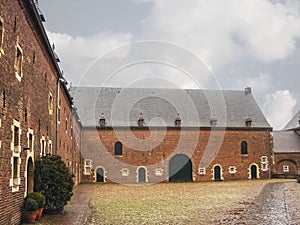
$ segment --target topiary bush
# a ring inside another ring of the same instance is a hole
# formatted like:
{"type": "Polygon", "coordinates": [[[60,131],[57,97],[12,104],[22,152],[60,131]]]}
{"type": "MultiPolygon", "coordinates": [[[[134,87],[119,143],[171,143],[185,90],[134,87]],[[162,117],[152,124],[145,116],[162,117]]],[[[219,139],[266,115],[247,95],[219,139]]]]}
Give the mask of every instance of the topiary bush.
{"type": "Polygon", "coordinates": [[[51,155],[46,155],[37,160],[35,164],[34,189],[36,192],[40,192],[44,195],[46,199],[46,203],[44,208],[44,212],[53,214],[62,212],[64,207],[71,198],[74,184],[71,173],[59,156],[51,155]]]}
{"type": "Polygon", "coordinates": [[[27,196],[28,198],[32,198],[33,199],[38,203],[38,207],[40,208],[44,208],[46,202],[45,197],[42,193],[38,192],[31,192],[33,193],[29,193],[27,196]]]}
{"type": "Polygon", "coordinates": [[[37,201],[31,198],[27,197],[24,200],[24,210],[27,211],[37,211],[38,209],[38,203],[36,202],[37,201]]]}

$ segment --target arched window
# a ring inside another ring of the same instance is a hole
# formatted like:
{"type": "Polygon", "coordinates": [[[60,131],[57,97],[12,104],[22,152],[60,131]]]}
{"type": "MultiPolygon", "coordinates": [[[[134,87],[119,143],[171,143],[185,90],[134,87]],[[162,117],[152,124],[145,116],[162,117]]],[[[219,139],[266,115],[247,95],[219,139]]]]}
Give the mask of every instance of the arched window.
{"type": "Polygon", "coordinates": [[[247,143],[248,142],[243,141],[241,144],[241,154],[243,155],[247,155],[248,154],[247,143]]]}
{"type": "Polygon", "coordinates": [[[120,142],[116,142],[115,145],[115,156],[122,156],[122,143],[120,142]]]}

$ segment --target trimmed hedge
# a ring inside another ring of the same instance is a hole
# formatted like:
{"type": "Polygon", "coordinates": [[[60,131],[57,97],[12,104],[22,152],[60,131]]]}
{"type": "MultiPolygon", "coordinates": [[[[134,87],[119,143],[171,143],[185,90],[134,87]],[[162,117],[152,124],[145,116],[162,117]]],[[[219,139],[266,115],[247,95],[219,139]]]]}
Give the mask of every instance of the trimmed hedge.
{"type": "Polygon", "coordinates": [[[35,177],[34,189],[36,192],[40,192],[44,195],[46,199],[46,203],[44,209],[45,213],[49,213],[53,214],[62,212],[64,207],[71,198],[74,184],[71,173],[59,156],[51,155],[46,155],[37,160],[35,164],[35,177]]]}

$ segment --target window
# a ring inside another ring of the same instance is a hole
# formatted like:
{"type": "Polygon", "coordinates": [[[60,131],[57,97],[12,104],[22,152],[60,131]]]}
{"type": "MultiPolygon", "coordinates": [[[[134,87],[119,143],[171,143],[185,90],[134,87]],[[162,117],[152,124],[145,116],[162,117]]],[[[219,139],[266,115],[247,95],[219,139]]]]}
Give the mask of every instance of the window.
{"type": "Polygon", "coordinates": [[[241,144],[241,154],[243,155],[247,155],[248,154],[247,143],[248,142],[243,141],[241,144]]]}
{"type": "Polygon", "coordinates": [[[45,149],[45,138],[43,135],[40,142],[41,146],[41,148],[40,155],[43,156],[46,154],[45,149]]]}
{"type": "Polygon", "coordinates": [[[20,127],[14,126],[14,146],[19,146],[20,142],[19,137],[19,128],[20,127]]]}
{"type": "Polygon", "coordinates": [[[163,169],[161,168],[156,168],[155,171],[155,175],[158,176],[162,176],[163,174],[163,169]]]}
{"type": "Polygon", "coordinates": [[[57,109],[57,118],[59,124],[60,122],[60,106],[58,106],[57,109]]]}
{"type": "Polygon", "coordinates": [[[33,130],[31,129],[29,129],[28,134],[28,147],[30,151],[33,151],[34,147],[34,143],[33,138],[34,140],[33,134],[33,130]]]}
{"type": "Polygon", "coordinates": [[[50,139],[48,142],[48,154],[52,154],[52,142],[50,139]]]}
{"type": "Polygon", "coordinates": [[[268,160],[267,156],[262,156],[261,159],[261,167],[262,171],[267,171],[268,169],[268,162],[267,158],[268,160]]]}
{"type": "Polygon", "coordinates": [[[289,172],[289,166],[288,165],[284,165],[283,168],[283,172],[289,172]]]}
{"type": "Polygon", "coordinates": [[[1,56],[4,52],[3,51],[3,41],[4,31],[3,20],[0,16],[0,58],[1,56]]]}
{"type": "Polygon", "coordinates": [[[90,159],[86,159],[85,161],[84,172],[85,175],[90,175],[91,173],[91,167],[92,169],[91,160],[90,159]]]}
{"type": "Polygon", "coordinates": [[[12,150],[17,153],[21,151],[20,140],[21,131],[20,127],[20,123],[16,120],[13,121],[12,130],[12,137],[11,150],[12,150]]]}
{"type": "Polygon", "coordinates": [[[229,169],[229,173],[231,174],[235,174],[236,172],[236,167],[234,166],[230,166],[229,169]]]}
{"type": "Polygon", "coordinates": [[[20,157],[20,153],[13,153],[13,155],[11,159],[11,165],[12,165],[11,169],[11,173],[10,186],[12,187],[12,191],[14,192],[19,191],[19,186],[21,182],[20,177],[20,164],[21,162],[20,157]]]}
{"type": "Polygon", "coordinates": [[[124,168],[124,169],[121,170],[122,176],[129,176],[129,169],[124,168]]]}
{"type": "Polygon", "coordinates": [[[14,65],[15,69],[16,76],[19,81],[21,81],[22,75],[22,67],[23,55],[21,47],[17,44],[16,49],[16,50],[15,67],[14,65]]]}
{"type": "Polygon", "coordinates": [[[66,134],[68,130],[68,119],[66,118],[65,128],[66,130],[66,134]]]}
{"type": "Polygon", "coordinates": [[[49,93],[49,100],[48,104],[49,110],[49,114],[52,115],[53,111],[53,98],[52,93],[49,93]]]}
{"type": "Polygon", "coordinates": [[[198,172],[200,175],[205,175],[206,174],[206,170],[205,167],[199,167],[198,172]]]}
{"type": "Polygon", "coordinates": [[[120,142],[116,142],[115,145],[115,156],[122,156],[122,143],[120,142]]]}

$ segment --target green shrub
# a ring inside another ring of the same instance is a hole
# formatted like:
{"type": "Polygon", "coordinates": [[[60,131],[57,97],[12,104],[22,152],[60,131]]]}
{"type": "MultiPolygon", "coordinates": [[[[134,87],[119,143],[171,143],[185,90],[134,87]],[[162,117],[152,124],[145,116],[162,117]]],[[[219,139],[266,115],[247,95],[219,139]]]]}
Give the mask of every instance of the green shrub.
{"type": "Polygon", "coordinates": [[[27,197],[24,200],[24,210],[27,211],[37,211],[38,209],[38,205],[37,201],[34,200],[34,199],[27,197]]]}
{"type": "Polygon", "coordinates": [[[27,197],[34,199],[38,204],[39,209],[40,208],[44,208],[46,201],[45,197],[42,193],[38,192],[31,192],[33,193],[29,193],[27,197]]]}
{"type": "Polygon", "coordinates": [[[69,170],[59,156],[46,155],[37,160],[35,164],[35,183],[34,189],[36,192],[40,192],[44,194],[46,199],[46,203],[44,209],[45,213],[58,213],[62,211],[64,207],[71,198],[74,183],[71,174],[69,170]]]}

